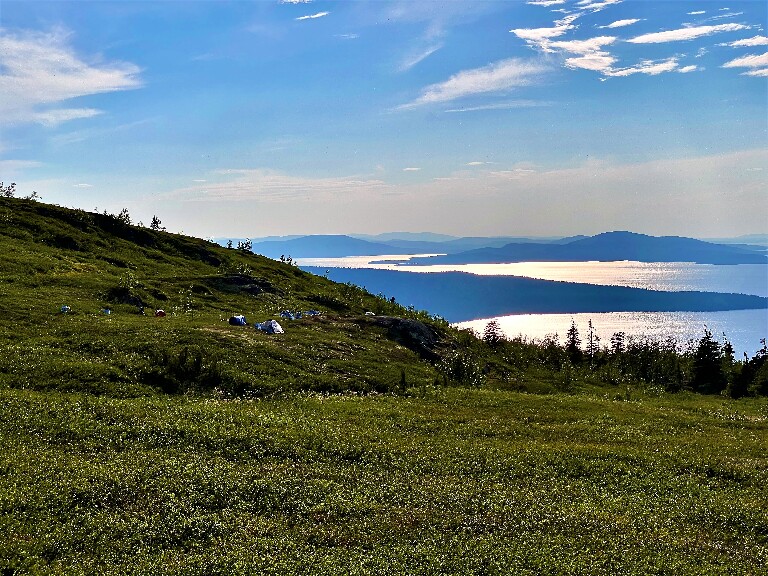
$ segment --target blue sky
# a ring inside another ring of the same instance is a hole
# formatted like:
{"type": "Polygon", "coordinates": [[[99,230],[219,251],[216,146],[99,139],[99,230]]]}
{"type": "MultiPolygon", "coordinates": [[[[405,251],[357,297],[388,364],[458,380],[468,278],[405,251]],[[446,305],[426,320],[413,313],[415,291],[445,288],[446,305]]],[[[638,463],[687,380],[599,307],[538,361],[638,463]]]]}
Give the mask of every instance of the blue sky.
{"type": "Polygon", "coordinates": [[[252,236],[312,233],[373,233],[396,230],[431,231],[460,235],[565,235],[623,229],[653,234],[721,236],[768,231],[768,5],[763,1],[689,1],[550,0],[475,2],[284,2],[2,1],[0,5],[0,180],[16,182],[21,195],[35,190],[49,203],[115,212],[126,206],[136,221],[158,215],[169,229],[200,236],[252,236]]]}

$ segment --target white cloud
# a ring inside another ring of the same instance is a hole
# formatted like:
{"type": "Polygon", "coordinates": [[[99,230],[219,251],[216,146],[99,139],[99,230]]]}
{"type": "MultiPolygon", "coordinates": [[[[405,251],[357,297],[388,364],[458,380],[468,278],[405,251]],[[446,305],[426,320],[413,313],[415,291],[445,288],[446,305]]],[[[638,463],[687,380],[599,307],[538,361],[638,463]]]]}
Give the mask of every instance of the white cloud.
{"type": "Polygon", "coordinates": [[[615,43],[616,37],[610,36],[601,36],[585,40],[561,41],[552,42],[548,45],[552,48],[578,55],[578,57],[573,57],[565,59],[565,66],[569,68],[578,68],[602,72],[610,70],[617,59],[605,51],[601,50],[603,46],[615,43]]]}
{"type": "Polygon", "coordinates": [[[749,55],[734,59],[722,65],[722,67],[727,68],[739,67],[756,68],[760,68],[768,66],[768,52],[760,55],[749,55]]]}
{"type": "Polygon", "coordinates": [[[509,31],[524,40],[534,42],[539,42],[564,35],[569,30],[575,27],[571,25],[561,25],[559,26],[530,29],[513,29],[509,31]]]}
{"type": "Polygon", "coordinates": [[[423,90],[422,95],[412,102],[399,108],[403,109],[434,103],[446,102],[473,95],[508,91],[517,87],[530,85],[540,78],[549,69],[544,65],[534,61],[513,58],[493,63],[480,68],[461,71],[451,77],[446,81],[428,86],[423,90]]]}
{"type": "Polygon", "coordinates": [[[405,172],[416,172],[421,170],[421,168],[419,167],[407,167],[402,169],[405,172]]]}
{"type": "Polygon", "coordinates": [[[627,40],[629,43],[657,43],[692,40],[700,37],[723,32],[728,32],[748,29],[749,26],[738,24],[723,24],[719,25],[690,27],[667,31],[646,34],[627,40]]]}
{"type": "Polygon", "coordinates": [[[312,2],[312,0],[280,0],[281,5],[282,4],[307,4],[312,2]]]}
{"type": "Polygon", "coordinates": [[[485,161],[472,161],[465,164],[468,166],[480,166],[489,164],[493,164],[491,162],[485,161]]]}
{"type": "Polygon", "coordinates": [[[615,43],[616,37],[610,36],[601,36],[585,40],[560,41],[552,42],[549,46],[572,53],[585,55],[597,52],[605,45],[615,43]]]}
{"type": "Polygon", "coordinates": [[[576,3],[582,10],[600,11],[609,6],[615,5],[621,3],[623,0],[606,0],[595,2],[591,0],[581,0],[576,3]]]}
{"type": "Polygon", "coordinates": [[[621,20],[615,21],[610,24],[603,26],[599,26],[599,28],[617,28],[629,26],[636,23],[641,21],[643,19],[623,19],[621,20]]]}
{"type": "Polygon", "coordinates": [[[470,112],[490,110],[501,110],[536,107],[550,106],[551,102],[531,100],[513,100],[482,105],[472,106],[462,108],[448,109],[443,111],[447,113],[453,113],[470,112]]]}
{"type": "Polygon", "coordinates": [[[193,186],[176,190],[167,194],[167,198],[179,198],[192,201],[251,200],[266,202],[293,201],[297,199],[310,199],[337,198],[374,192],[386,192],[390,187],[381,180],[357,177],[310,178],[290,175],[277,171],[265,169],[229,169],[217,171],[214,176],[219,176],[219,181],[199,183],[193,186]]]}
{"type": "Polygon", "coordinates": [[[682,73],[689,73],[698,70],[698,67],[695,65],[690,65],[688,66],[682,67],[677,70],[677,72],[682,73]]]}
{"type": "Polygon", "coordinates": [[[701,15],[706,13],[706,11],[702,10],[698,11],[694,11],[686,13],[689,15],[701,15]]]}
{"type": "Polygon", "coordinates": [[[442,43],[432,45],[414,54],[411,54],[401,62],[399,69],[402,72],[409,70],[428,57],[443,47],[442,43]]]}
{"type": "Polygon", "coordinates": [[[616,63],[617,59],[606,52],[600,52],[578,57],[568,58],[564,61],[567,68],[577,68],[606,73],[612,71],[612,66],[616,63]]]}
{"type": "Polygon", "coordinates": [[[728,43],[720,44],[721,46],[742,47],[746,47],[761,46],[768,45],[768,37],[759,35],[757,35],[751,38],[739,40],[732,42],[728,43]]]}
{"type": "Polygon", "coordinates": [[[31,118],[34,121],[47,126],[56,126],[61,123],[72,120],[92,117],[101,114],[102,111],[95,109],[59,109],[57,110],[51,110],[33,113],[31,118]]]}
{"type": "Polygon", "coordinates": [[[554,5],[564,4],[566,0],[530,0],[527,4],[531,5],[547,7],[554,5]]]}
{"type": "Polygon", "coordinates": [[[78,188],[92,188],[93,186],[92,184],[84,183],[77,183],[79,184],[75,184],[71,187],[78,188]]]}
{"type": "Polygon", "coordinates": [[[141,69],[132,64],[119,62],[103,63],[87,62],[75,53],[72,47],[67,44],[68,34],[59,29],[48,33],[24,31],[12,33],[0,28],[0,124],[11,124],[33,122],[54,125],[69,120],[94,116],[101,111],[89,108],[59,108],[60,103],[79,97],[141,87],[142,83],[138,76],[141,69]]]}
{"type": "Polygon", "coordinates": [[[710,18],[709,18],[705,21],[712,21],[730,18],[732,18],[743,14],[743,12],[731,12],[731,13],[714,16],[710,18]]]}
{"type": "Polygon", "coordinates": [[[351,39],[355,39],[359,38],[359,34],[353,33],[347,33],[345,34],[336,34],[335,37],[348,40],[351,39]]]}
{"type": "Polygon", "coordinates": [[[749,72],[745,72],[741,75],[753,76],[758,77],[768,77],[768,68],[762,68],[764,69],[753,70],[747,71],[749,72]]]}
{"type": "Polygon", "coordinates": [[[295,20],[300,21],[315,19],[324,17],[330,14],[329,10],[328,11],[320,12],[311,15],[307,15],[295,18],[295,20]]]}
{"type": "Polygon", "coordinates": [[[676,70],[678,66],[678,60],[674,56],[665,60],[657,61],[645,60],[636,66],[612,70],[604,73],[608,76],[617,77],[624,77],[640,73],[650,75],[657,75],[666,72],[671,72],[676,70]]]}
{"type": "Polygon", "coordinates": [[[11,176],[29,168],[35,168],[42,165],[41,162],[28,160],[18,160],[8,159],[6,160],[0,160],[0,173],[5,177],[11,176]]]}

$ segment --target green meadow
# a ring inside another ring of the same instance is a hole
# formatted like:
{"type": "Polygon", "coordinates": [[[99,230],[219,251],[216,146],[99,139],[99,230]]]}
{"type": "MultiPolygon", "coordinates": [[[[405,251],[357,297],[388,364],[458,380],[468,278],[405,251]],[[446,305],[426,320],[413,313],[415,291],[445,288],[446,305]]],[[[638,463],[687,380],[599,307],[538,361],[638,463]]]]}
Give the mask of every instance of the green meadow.
{"type": "Polygon", "coordinates": [[[756,357],[751,364],[718,360],[718,383],[704,378],[705,357],[649,346],[577,357],[563,347],[477,338],[423,312],[250,253],[130,224],[126,219],[2,197],[0,207],[0,553],[0,575],[43,574],[576,574],[766,574],[768,553],[768,399],[762,394],[768,363],[756,357]],[[249,323],[278,318],[286,333],[273,335],[226,322],[232,314],[245,314],[249,323]],[[321,313],[292,321],[278,317],[283,309],[321,313]],[[721,393],[695,393],[726,384],[721,393]]]}
{"type": "Polygon", "coordinates": [[[425,397],[296,395],[272,400],[227,400],[160,396],[122,399],[88,395],[5,390],[0,395],[0,506],[1,560],[5,574],[412,574],[764,574],[768,559],[768,405],[764,400],[736,401],[690,395],[622,401],[590,395],[539,395],[453,388],[427,388],[425,397]]]}

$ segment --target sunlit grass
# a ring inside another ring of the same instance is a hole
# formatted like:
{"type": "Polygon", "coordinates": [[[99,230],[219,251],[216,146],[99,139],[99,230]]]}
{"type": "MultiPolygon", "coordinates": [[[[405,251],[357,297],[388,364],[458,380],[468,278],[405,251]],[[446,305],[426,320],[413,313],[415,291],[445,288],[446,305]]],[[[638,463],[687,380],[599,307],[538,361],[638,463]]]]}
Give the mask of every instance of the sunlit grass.
{"type": "Polygon", "coordinates": [[[34,572],[86,572],[98,566],[102,573],[447,573],[684,574],[759,573],[768,558],[768,461],[764,449],[768,436],[768,409],[763,401],[737,402],[698,397],[620,402],[587,396],[564,397],[430,388],[426,398],[314,396],[255,401],[229,401],[159,397],[127,399],[3,390],[0,417],[3,566],[34,572]]]}

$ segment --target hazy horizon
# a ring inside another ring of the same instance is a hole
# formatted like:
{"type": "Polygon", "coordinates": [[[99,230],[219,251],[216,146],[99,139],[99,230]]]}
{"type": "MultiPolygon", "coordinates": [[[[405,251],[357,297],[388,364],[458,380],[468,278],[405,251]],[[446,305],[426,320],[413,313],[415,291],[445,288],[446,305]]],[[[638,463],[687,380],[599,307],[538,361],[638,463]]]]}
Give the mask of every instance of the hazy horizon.
{"type": "Polygon", "coordinates": [[[134,221],[148,223],[155,214],[169,230],[204,237],[382,233],[395,230],[469,236],[568,236],[624,229],[651,235],[721,238],[766,232],[768,207],[768,48],[766,2],[574,0],[408,2],[396,1],[333,2],[297,0],[224,3],[208,1],[3,1],[0,7],[0,181],[16,183],[20,195],[38,192],[48,203],[116,213],[127,207],[134,221]]]}

